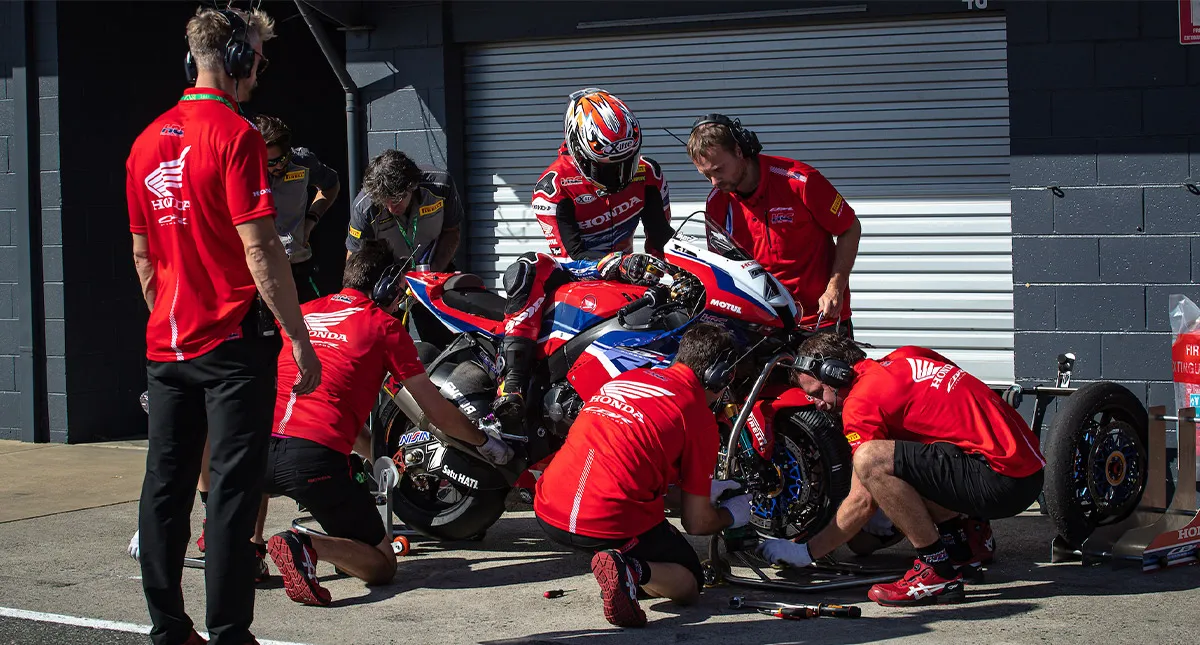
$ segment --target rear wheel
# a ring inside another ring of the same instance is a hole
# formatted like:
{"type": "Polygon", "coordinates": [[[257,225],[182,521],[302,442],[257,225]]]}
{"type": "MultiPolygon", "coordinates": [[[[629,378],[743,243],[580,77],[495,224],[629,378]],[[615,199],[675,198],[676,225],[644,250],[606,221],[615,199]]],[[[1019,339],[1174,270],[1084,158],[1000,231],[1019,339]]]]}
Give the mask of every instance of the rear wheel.
{"type": "Polygon", "coordinates": [[[1060,536],[1074,547],[1079,548],[1097,527],[1121,521],[1134,511],[1145,489],[1148,474],[1146,448],[1148,433],[1148,415],[1140,400],[1124,386],[1110,382],[1095,382],[1080,388],[1064,400],[1051,426],[1043,436],[1042,445],[1046,459],[1044,493],[1047,510],[1060,536]]]}

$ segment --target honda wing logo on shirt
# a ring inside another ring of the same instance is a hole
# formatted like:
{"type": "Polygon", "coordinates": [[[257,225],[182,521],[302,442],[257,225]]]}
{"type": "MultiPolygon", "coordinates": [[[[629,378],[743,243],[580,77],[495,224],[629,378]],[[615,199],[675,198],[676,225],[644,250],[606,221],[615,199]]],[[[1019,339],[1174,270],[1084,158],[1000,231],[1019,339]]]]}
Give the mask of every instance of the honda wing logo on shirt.
{"type": "Polygon", "coordinates": [[[600,390],[600,395],[610,397],[625,404],[630,399],[638,399],[664,396],[669,397],[675,395],[671,391],[661,387],[647,384],[624,381],[616,381],[605,384],[600,390]]]}
{"type": "MultiPolygon", "coordinates": [[[[180,158],[160,163],[156,169],[146,176],[144,183],[147,188],[157,199],[151,201],[152,209],[157,210],[171,209],[186,210],[191,207],[189,200],[177,200],[171,189],[176,188],[182,188],[183,171],[185,164],[185,159],[192,146],[188,146],[183,149],[180,158]]],[[[186,224],[186,220],[178,223],[186,224]]]]}
{"type": "Polygon", "coordinates": [[[939,389],[946,377],[953,372],[957,371],[954,377],[950,379],[946,392],[950,392],[962,376],[962,371],[951,364],[941,364],[933,361],[910,358],[906,359],[910,366],[914,383],[920,383],[926,381],[932,381],[929,386],[933,389],[939,389]]]}
{"type": "Polygon", "coordinates": [[[334,327],[346,320],[350,315],[363,310],[361,306],[332,312],[318,312],[304,315],[304,321],[310,333],[310,338],[346,342],[348,339],[346,335],[330,330],[334,327]]]}

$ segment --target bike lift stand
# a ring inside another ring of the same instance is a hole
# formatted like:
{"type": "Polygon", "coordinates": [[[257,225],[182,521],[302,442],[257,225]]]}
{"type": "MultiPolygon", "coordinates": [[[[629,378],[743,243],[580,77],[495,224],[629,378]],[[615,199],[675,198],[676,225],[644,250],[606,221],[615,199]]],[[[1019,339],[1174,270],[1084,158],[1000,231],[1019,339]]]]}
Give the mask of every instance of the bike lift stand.
{"type": "MultiPolygon", "coordinates": [[[[908,567],[894,568],[870,567],[838,561],[830,555],[820,559],[808,567],[784,569],[779,576],[768,575],[764,570],[773,568],[764,562],[762,567],[754,561],[763,562],[751,551],[727,551],[723,534],[719,533],[710,537],[708,560],[704,562],[705,586],[711,587],[724,582],[749,588],[807,593],[830,591],[894,581],[906,571],[908,567]],[[734,574],[732,564],[752,570],[754,577],[734,574]]],[[[739,436],[752,411],[752,406],[744,405],[734,422],[726,448],[725,459],[721,466],[720,477],[727,479],[732,475],[739,436]]],[[[767,363],[745,401],[755,401],[774,368],[782,361],[792,362],[795,357],[782,353],[767,363]]]]}
{"type": "Polygon", "coordinates": [[[1200,558],[1200,515],[1196,510],[1196,408],[1179,408],[1177,416],[1167,416],[1165,406],[1156,406],[1149,409],[1147,472],[1147,483],[1138,507],[1125,520],[1097,528],[1077,551],[1057,536],[1052,545],[1052,562],[1081,561],[1085,565],[1093,565],[1108,559],[1114,569],[1139,563],[1145,572],[1186,564],[1195,564],[1200,558]],[[1178,476],[1171,505],[1166,506],[1166,421],[1177,422],[1178,476]]]}

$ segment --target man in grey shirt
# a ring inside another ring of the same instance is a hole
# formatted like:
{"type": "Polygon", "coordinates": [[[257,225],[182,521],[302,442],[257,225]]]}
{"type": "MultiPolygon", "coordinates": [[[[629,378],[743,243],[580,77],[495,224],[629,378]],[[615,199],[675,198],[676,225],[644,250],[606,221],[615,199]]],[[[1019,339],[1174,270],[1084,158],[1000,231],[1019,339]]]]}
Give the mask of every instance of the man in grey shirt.
{"type": "Polygon", "coordinates": [[[447,271],[458,248],[463,211],[457,191],[449,174],[440,170],[423,170],[403,152],[391,149],[383,152],[370,161],[364,173],[362,189],[352,204],[346,244],[348,255],[359,250],[362,241],[380,239],[389,242],[397,263],[416,252],[415,264],[429,264],[434,271],[447,271]]]}
{"type": "Polygon", "coordinates": [[[255,122],[267,145],[268,167],[272,192],[277,211],[275,226],[287,252],[301,304],[321,295],[313,278],[317,270],[309,241],[312,230],[336,198],[341,188],[337,172],[325,165],[307,148],[292,148],[290,128],[279,118],[263,115],[257,115],[255,122]],[[310,200],[310,186],[316,191],[310,200]]]}

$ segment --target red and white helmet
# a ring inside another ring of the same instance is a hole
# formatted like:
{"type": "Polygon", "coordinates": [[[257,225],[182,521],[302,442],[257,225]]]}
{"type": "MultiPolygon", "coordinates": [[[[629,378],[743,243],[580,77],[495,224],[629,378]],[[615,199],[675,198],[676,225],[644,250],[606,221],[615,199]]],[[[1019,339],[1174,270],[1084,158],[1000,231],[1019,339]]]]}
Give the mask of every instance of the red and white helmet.
{"type": "Polygon", "coordinates": [[[564,119],[564,135],[569,152],[584,176],[611,194],[620,191],[631,183],[638,166],[642,135],[638,120],[621,100],[600,88],[585,88],[571,94],[564,119]]]}

